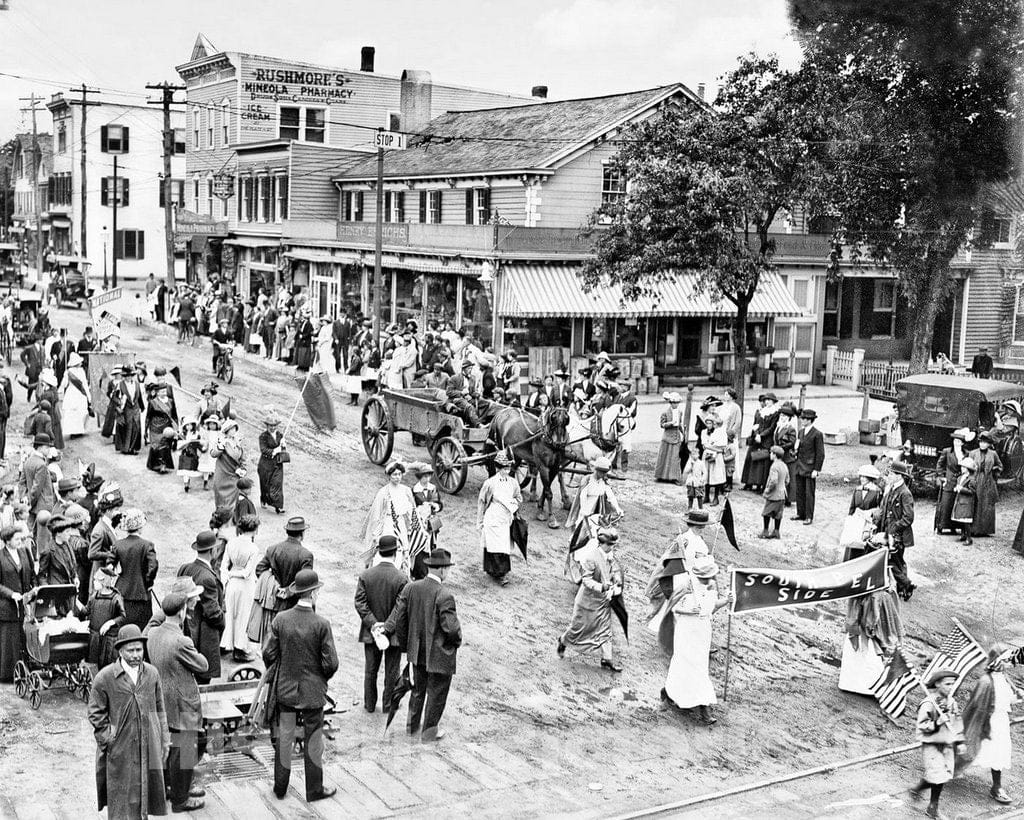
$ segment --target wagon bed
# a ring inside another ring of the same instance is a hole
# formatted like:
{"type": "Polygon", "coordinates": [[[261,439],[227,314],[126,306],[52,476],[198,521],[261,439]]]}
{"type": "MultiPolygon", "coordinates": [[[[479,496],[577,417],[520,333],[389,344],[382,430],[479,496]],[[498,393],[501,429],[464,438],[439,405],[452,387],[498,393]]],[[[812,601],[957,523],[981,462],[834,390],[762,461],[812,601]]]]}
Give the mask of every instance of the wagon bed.
{"type": "Polygon", "coordinates": [[[470,465],[487,462],[494,455],[489,443],[490,425],[470,426],[460,417],[444,410],[446,402],[443,391],[429,388],[412,388],[403,390],[385,390],[369,399],[361,414],[361,435],[365,453],[373,464],[384,465],[393,453],[395,433],[403,430],[412,434],[414,443],[425,445],[430,453],[437,483],[444,492],[455,495],[464,487],[470,465]]]}

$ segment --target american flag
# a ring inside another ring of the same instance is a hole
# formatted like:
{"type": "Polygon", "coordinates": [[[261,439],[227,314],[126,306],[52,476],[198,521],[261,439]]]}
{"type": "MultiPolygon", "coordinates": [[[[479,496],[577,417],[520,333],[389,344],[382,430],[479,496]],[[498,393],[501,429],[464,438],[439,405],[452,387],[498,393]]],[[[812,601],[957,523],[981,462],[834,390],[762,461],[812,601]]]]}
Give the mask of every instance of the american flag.
{"type": "Polygon", "coordinates": [[[870,688],[883,712],[894,721],[905,713],[907,706],[907,694],[919,685],[919,678],[907,662],[901,650],[897,648],[886,664],[880,676],[870,688]]]}
{"type": "Polygon", "coordinates": [[[414,562],[416,557],[423,551],[429,551],[431,544],[431,537],[426,528],[420,520],[415,508],[411,512],[410,536],[409,543],[410,558],[409,556],[410,563],[414,562]]]}
{"type": "Polygon", "coordinates": [[[924,671],[923,677],[926,681],[933,671],[943,667],[952,669],[957,675],[954,692],[969,672],[987,658],[986,653],[958,622],[954,621],[954,628],[943,640],[937,652],[924,671]]]}

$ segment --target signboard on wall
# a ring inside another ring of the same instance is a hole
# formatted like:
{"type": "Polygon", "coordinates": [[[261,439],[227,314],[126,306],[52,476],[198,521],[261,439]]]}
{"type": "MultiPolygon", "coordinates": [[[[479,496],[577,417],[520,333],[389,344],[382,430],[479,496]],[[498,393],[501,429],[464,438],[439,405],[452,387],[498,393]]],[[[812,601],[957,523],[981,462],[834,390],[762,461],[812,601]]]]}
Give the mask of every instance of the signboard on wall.
{"type": "MultiPolygon", "coordinates": [[[[375,223],[371,222],[362,223],[358,222],[338,222],[337,226],[336,239],[341,242],[362,243],[373,244],[375,240],[375,223]]],[[[409,223],[384,223],[382,227],[383,243],[391,245],[409,245],[409,223]]]]}

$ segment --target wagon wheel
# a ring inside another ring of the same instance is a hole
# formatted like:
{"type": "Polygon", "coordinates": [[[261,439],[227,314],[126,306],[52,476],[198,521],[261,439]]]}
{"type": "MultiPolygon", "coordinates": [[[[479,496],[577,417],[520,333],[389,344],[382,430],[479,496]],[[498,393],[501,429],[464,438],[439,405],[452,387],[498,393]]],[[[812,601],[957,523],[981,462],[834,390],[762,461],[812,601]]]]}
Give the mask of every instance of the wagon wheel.
{"type": "Polygon", "coordinates": [[[467,453],[461,442],[448,435],[437,440],[433,452],[432,461],[436,479],[441,489],[448,494],[456,494],[464,487],[468,473],[468,466],[466,462],[467,453]]]}
{"type": "Polygon", "coordinates": [[[25,663],[19,660],[15,666],[13,680],[16,694],[20,698],[24,698],[28,692],[29,680],[29,672],[25,663]]]}
{"type": "Polygon", "coordinates": [[[79,678],[77,672],[77,667],[66,665],[59,668],[61,676],[64,680],[65,686],[69,692],[74,693],[77,689],[79,685],[79,678]]]}
{"type": "Polygon", "coordinates": [[[261,670],[257,667],[248,665],[237,668],[229,677],[229,682],[233,682],[255,680],[259,680],[262,676],[261,670]]]}
{"type": "Polygon", "coordinates": [[[39,709],[41,702],[43,685],[43,681],[38,672],[32,672],[29,678],[28,698],[32,709],[35,710],[39,709]]]}
{"type": "Polygon", "coordinates": [[[88,702],[90,696],[93,679],[92,672],[88,667],[84,665],[78,668],[77,673],[79,685],[78,694],[79,698],[84,702],[88,702]]]}
{"type": "Polygon", "coordinates": [[[369,399],[363,408],[361,418],[361,435],[365,452],[372,463],[379,465],[385,464],[392,452],[394,444],[394,432],[387,406],[384,400],[377,395],[369,399]]]}

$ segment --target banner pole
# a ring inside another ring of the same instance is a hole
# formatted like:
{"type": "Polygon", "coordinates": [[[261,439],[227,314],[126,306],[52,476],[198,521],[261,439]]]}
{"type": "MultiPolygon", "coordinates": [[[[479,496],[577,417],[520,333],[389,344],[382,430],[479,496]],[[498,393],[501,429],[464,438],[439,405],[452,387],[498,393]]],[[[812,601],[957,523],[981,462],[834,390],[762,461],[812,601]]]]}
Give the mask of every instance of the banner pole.
{"type": "Polygon", "coordinates": [[[728,701],[729,677],[731,657],[731,634],[733,615],[731,607],[728,614],[727,629],[727,638],[725,664],[723,701],[728,701]]]}
{"type": "Polygon", "coordinates": [[[313,371],[313,367],[319,360],[319,350],[317,350],[316,356],[309,369],[306,374],[306,376],[298,398],[289,417],[288,421],[282,434],[282,440],[286,437],[300,404],[303,400],[304,393],[313,371]]]}

